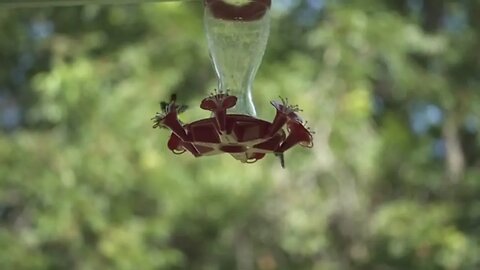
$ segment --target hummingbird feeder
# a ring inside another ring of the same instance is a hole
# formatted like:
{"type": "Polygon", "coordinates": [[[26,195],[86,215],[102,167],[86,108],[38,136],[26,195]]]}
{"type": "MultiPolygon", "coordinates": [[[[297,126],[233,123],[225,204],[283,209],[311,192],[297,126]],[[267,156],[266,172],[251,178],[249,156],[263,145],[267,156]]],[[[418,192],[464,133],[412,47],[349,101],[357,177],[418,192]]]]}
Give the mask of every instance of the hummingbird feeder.
{"type": "Polygon", "coordinates": [[[208,156],[226,153],[244,163],[253,163],[265,157],[266,153],[272,153],[279,157],[283,168],[284,164],[283,153],[294,146],[313,147],[312,133],[298,114],[301,110],[295,105],[289,105],[287,99],[270,102],[276,110],[276,114],[272,122],[257,118],[251,94],[253,81],[265,51],[270,29],[270,20],[269,15],[271,0],[204,0],[205,11],[204,20],[209,50],[217,76],[219,80],[218,89],[201,101],[200,107],[211,112],[211,116],[191,123],[182,123],[178,118],[178,114],[185,110],[185,106],[177,105],[176,96],[172,94],[171,101],[162,103],[162,112],[155,115],[152,119],[154,123],[153,128],[168,128],[172,132],[167,145],[174,154],[181,154],[187,151],[197,157],[208,156]]]}

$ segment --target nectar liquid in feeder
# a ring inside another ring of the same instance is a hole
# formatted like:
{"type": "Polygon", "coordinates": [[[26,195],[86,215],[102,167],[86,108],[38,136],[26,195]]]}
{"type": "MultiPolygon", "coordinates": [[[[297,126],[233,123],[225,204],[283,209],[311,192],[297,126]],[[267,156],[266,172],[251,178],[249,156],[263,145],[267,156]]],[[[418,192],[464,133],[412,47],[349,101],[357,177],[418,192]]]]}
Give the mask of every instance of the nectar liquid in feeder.
{"type": "Polygon", "coordinates": [[[206,32],[209,51],[218,79],[218,90],[225,92],[227,90],[233,95],[238,97],[237,105],[228,111],[232,113],[245,114],[255,116],[256,112],[252,97],[252,86],[255,76],[260,65],[266,48],[270,30],[270,19],[269,15],[270,1],[264,0],[254,0],[248,1],[242,0],[246,4],[241,5],[241,0],[234,1],[210,0],[205,0],[205,8],[204,21],[206,32]]]}

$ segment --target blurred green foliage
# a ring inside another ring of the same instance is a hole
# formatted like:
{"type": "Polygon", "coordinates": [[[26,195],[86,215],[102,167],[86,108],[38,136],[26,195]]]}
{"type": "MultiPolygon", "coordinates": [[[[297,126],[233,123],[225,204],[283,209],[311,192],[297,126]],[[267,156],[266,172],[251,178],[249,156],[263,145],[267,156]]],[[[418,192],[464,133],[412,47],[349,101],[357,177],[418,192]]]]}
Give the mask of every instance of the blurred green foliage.
{"type": "Polygon", "coordinates": [[[150,118],[158,109],[158,102],[175,93],[191,108],[182,116],[186,122],[208,115],[198,108],[199,101],[217,84],[209,59],[202,27],[202,8],[200,3],[123,6],[0,10],[0,111],[3,128],[0,138],[0,269],[220,269],[259,270],[307,269],[324,270],[367,269],[390,270],[421,269],[480,269],[480,143],[478,133],[480,121],[480,55],[480,1],[421,0],[315,1],[277,1],[272,11],[272,32],[264,62],[255,81],[254,98],[261,118],[272,119],[275,110],[267,102],[281,95],[300,105],[315,132],[315,147],[311,151],[297,148],[286,154],[287,169],[283,171],[274,156],[247,166],[225,155],[196,159],[188,155],[175,156],[166,150],[167,131],[152,130],[150,118]]]}

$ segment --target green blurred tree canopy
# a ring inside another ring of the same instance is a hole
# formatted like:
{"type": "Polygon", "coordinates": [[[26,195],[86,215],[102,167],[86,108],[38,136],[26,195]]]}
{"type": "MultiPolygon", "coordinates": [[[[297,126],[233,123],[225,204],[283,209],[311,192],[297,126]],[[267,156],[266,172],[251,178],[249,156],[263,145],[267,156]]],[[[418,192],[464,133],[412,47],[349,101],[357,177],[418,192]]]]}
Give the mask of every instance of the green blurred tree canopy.
{"type": "Polygon", "coordinates": [[[199,101],[217,85],[204,37],[200,2],[34,9],[2,9],[0,17],[0,269],[209,269],[268,270],[313,269],[318,270],[375,269],[381,270],[430,269],[480,269],[480,61],[480,1],[425,0],[275,1],[272,10],[272,30],[266,54],[255,82],[253,94],[260,118],[273,119],[274,111],[268,101],[281,95],[300,105],[315,134],[315,147],[311,150],[296,148],[286,154],[287,169],[283,171],[273,155],[253,165],[242,164],[227,155],[196,159],[188,155],[174,156],[165,148],[169,133],[151,129],[150,117],[158,110],[158,102],[175,93],[190,109],[181,116],[187,122],[207,115],[199,107],[199,101]]]}

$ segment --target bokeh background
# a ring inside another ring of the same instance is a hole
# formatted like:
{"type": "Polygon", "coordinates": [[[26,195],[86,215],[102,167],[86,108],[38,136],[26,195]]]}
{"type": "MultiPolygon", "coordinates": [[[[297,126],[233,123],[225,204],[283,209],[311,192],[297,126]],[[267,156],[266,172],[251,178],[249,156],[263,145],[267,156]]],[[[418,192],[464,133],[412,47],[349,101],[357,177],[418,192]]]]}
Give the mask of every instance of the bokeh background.
{"type": "Polygon", "coordinates": [[[150,119],[159,108],[157,103],[174,93],[191,108],[181,116],[185,122],[209,115],[198,108],[199,101],[215,87],[216,79],[209,58],[202,23],[203,8],[200,2],[0,10],[0,269],[144,269],[333,270],[480,269],[480,91],[480,1],[426,0],[389,0],[309,1],[274,0],[271,35],[264,61],[255,80],[254,98],[260,118],[273,119],[274,109],[268,103],[280,95],[301,106],[304,117],[316,132],[314,149],[294,148],[286,154],[286,170],[273,155],[253,165],[242,164],[227,155],[196,159],[188,155],[175,156],[166,149],[167,132],[152,129],[150,119]]]}

